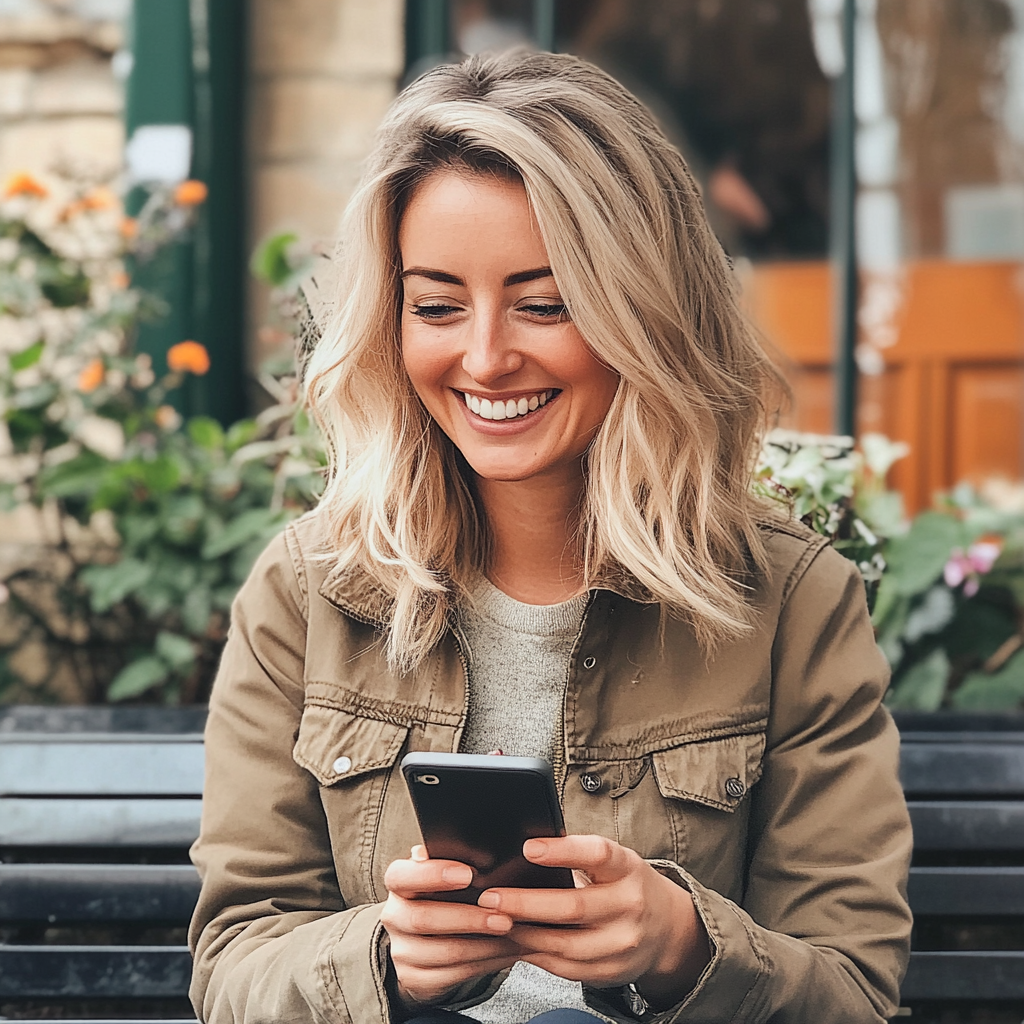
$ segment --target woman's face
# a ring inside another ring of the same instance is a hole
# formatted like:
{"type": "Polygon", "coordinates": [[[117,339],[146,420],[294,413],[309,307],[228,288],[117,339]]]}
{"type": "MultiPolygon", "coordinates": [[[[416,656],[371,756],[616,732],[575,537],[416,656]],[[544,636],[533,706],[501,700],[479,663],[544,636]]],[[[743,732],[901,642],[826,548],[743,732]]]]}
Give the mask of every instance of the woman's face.
{"type": "Polygon", "coordinates": [[[402,347],[406,370],[423,404],[482,479],[515,481],[579,473],[579,460],[604,419],[617,388],[619,377],[592,354],[568,316],[550,269],[548,257],[523,185],[469,172],[438,171],[414,192],[400,225],[399,240],[403,270],[402,347]]]}

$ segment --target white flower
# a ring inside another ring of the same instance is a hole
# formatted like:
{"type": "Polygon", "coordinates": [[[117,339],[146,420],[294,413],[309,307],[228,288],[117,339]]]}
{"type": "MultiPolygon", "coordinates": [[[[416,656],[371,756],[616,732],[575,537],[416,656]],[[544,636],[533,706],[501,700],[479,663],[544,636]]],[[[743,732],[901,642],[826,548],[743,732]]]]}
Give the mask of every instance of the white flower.
{"type": "Polygon", "coordinates": [[[96,415],[91,415],[83,418],[77,426],[75,433],[86,447],[112,461],[120,459],[123,455],[126,440],[121,425],[115,421],[96,415]]]}

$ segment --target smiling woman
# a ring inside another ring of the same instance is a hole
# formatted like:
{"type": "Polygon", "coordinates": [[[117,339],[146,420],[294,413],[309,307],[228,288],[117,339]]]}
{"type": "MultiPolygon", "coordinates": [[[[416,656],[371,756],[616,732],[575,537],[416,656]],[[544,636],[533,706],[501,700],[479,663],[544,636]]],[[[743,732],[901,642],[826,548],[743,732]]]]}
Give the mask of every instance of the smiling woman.
{"type": "Polygon", "coordinates": [[[740,311],[730,267],[707,224],[693,179],[648,112],[613,79],[574,57],[518,52],[437,68],[410,86],[392,106],[346,220],[338,308],[308,366],[308,397],[331,445],[331,472],[321,505],[270,545],[241,594],[210,707],[203,831],[193,853],[204,883],[191,934],[196,963],[192,995],[199,1017],[214,1024],[250,1020],[518,1024],[594,1024],[595,1020],[882,1022],[895,1012],[911,924],[904,896],[911,832],[897,777],[897,733],[881,702],[887,680],[857,571],[808,529],[782,518],[751,493],[751,473],[778,381],[740,311]],[[490,888],[473,903],[443,898],[473,883],[471,866],[427,855],[397,766],[404,751],[479,754],[494,751],[549,759],[568,834],[530,839],[522,848],[527,861],[575,871],[576,889],[490,888]]]}

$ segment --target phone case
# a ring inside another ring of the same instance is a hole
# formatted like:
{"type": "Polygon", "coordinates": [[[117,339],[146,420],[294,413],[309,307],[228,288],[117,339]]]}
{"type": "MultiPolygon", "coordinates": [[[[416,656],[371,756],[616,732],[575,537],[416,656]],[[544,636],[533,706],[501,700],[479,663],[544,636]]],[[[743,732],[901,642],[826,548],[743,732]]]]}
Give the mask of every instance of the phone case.
{"type": "Polygon", "coordinates": [[[506,756],[415,752],[407,755],[400,764],[413,802],[424,843],[432,858],[454,860],[469,864],[474,870],[474,883],[467,889],[434,894],[430,898],[474,904],[485,889],[497,887],[536,888],[572,888],[572,871],[532,864],[521,855],[525,839],[559,836],[566,834],[549,763],[543,759],[506,756]]]}

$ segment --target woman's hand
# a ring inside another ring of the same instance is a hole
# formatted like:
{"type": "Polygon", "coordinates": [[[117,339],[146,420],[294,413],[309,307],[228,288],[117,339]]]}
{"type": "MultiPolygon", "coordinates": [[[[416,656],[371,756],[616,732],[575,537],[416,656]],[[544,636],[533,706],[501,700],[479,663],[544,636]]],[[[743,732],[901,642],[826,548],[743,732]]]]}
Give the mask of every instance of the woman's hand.
{"type": "Polygon", "coordinates": [[[385,880],[389,893],[380,918],[390,937],[390,953],[396,976],[399,997],[406,1011],[443,1002],[445,996],[467,982],[496,973],[512,965],[518,957],[518,949],[508,936],[514,923],[507,915],[470,904],[450,903],[426,898],[432,893],[462,889],[471,884],[473,873],[469,866],[458,861],[430,860],[423,845],[412,848],[410,859],[394,861],[387,869],[385,880]]]}
{"type": "Polygon", "coordinates": [[[591,835],[526,841],[523,852],[527,859],[540,865],[568,867],[585,876],[587,883],[573,890],[490,889],[480,896],[478,905],[516,921],[511,933],[523,959],[562,977],[602,988],[634,982],[646,1000],[655,1008],[668,1008],[681,1000],[693,987],[710,958],[709,940],[688,892],[660,874],[633,851],[603,837],[591,835]]]}

